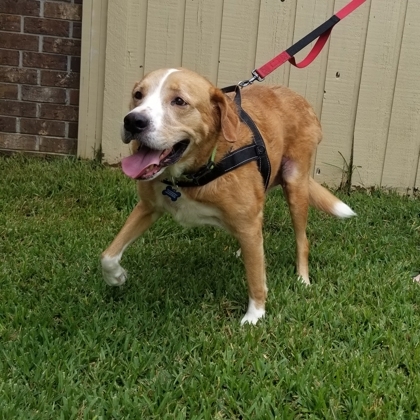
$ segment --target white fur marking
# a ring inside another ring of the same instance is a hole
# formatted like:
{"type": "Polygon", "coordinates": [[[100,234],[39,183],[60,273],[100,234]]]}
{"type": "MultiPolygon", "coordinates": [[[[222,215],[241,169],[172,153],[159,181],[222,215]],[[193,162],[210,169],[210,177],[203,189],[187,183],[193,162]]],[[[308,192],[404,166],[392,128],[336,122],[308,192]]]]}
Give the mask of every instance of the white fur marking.
{"type": "Polygon", "coordinates": [[[162,195],[162,184],[156,183],[155,187],[156,195],[156,206],[172,215],[175,221],[185,227],[190,227],[204,225],[209,225],[221,228],[224,228],[223,222],[223,218],[219,210],[215,207],[194,200],[189,198],[184,194],[182,189],[180,189],[181,195],[174,203],[167,197],[162,195]]]}
{"type": "Polygon", "coordinates": [[[150,112],[150,116],[153,120],[153,126],[157,131],[161,127],[164,114],[164,110],[161,95],[162,90],[164,83],[170,74],[180,70],[174,69],[169,69],[166,73],[161,79],[158,85],[155,90],[148,95],[146,97],[142,104],[135,108],[129,112],[142,112],[143,110],[147,110],[150,112]]]}
{"type": "Polygon", "coordinates": [[[299,281],[306,286],[310,286],[311,284],[309,278],[304,278],[303,276],[299,275],[298,277],[298,281],[299,281]]]}
{"type": "Polygon", "coordinates": [[[347,218],[351,217],[356,216],[356,213],[348,206],[344,203],[340,201],[334,205],[333,211],[332,211],[334,215],[340,218],[347,218]]]}
{"type": "Polygon", "coordinates": [[[119,263],[120,259],[121,259],[122,253],[114,257],[106,256],[102,257],[101,261],[102,269],[103,276],[106,283],[111,286],[120,286],[124,284],[127,279],[127,272],[123,269],[119,263]]]}
{"type": "Polygon", "coordinates": [[[260,318],[264,317],[265,313],[265,309],[258,309],[256,306],[255,301],[251,298],[249,298],[249,302],[248,309],[245,315],[242,319],[241,321],[241,325],[245,325],[243,324],[248,323],[255,325],[260,318]]]}

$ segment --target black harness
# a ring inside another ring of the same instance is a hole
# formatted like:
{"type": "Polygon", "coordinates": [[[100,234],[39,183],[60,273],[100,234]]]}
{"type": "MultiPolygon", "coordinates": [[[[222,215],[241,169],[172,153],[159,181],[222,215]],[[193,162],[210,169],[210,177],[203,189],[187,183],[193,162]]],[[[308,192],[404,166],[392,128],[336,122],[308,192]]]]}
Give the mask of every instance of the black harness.
{"type": "Polygon", "coordinates": [[[217,163],[210,161],[196,172],[191,174],[183,174],[184,179],[180,180],[172,181],[166,179],[161,182],[174,187],[193,187],[202,186],[227,173],[249,162],[256,160],[260,172],[262,176],[265,190],[267,190],[270,178],[271,168],[264,141],[257,127],[251,118],[243,109],[241,105],[241,101],[240,86],[235,85],[220,89],[225,93],[235,92],[234,101],[237,107],[240,119],[249,127],[253,135],[253,143],[229,153],[217,163]]]}

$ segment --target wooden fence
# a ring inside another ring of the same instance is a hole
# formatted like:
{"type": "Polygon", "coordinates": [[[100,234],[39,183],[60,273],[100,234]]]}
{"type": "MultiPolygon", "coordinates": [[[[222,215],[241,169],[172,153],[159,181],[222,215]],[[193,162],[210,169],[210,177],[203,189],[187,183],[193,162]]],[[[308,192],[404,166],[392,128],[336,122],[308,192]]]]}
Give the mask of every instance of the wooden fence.
{"type": "MultiPolygon", "coordinates": [[[[84,0],[82,56],[81,108],[79,138],[79,156],[91,158],[100,147],[106,162],[115,163],[128,153],[128,147],[121,143],[119,135],[122,118],[126,112],[132,84],[146,73],[156,68],[183,66],[199,72],[221,87],[249,77],[252,69],[261,65],[299,39],[344,6],[349,0],[111,0],[84,0]]],[[[314,178],[333,187],[345,181],[349,172],[353,172],[351,183],[355,185],[392,187],[408,192],[420,187],[420,2],[416,0],[366,0],[368,1],[334,28],[330,42],[313,64],[302,70],[293,68],[287,63],[267,78],[266,83],[285,84],[305,96],[314,107],[323,125],[324,139],[318,149],[313,169],[314,178]]],[[[306,49],[297,58],[305,56],[306,49]]]]}

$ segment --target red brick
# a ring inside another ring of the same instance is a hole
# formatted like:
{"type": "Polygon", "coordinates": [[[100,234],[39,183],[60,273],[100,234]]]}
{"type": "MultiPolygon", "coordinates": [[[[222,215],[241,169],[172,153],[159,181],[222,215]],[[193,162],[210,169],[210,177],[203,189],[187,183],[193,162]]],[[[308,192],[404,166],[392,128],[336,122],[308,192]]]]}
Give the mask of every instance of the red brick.
{"type": "Polygon", "coordinates": [[[67,88],[78,88],[80,83],[80,74],[73,72],[61,72],[57,71],[41,70],[41,86],[51,86],[67,88]]]}
{"type": "Polygon", "coordinates": [[[4,32],[0,32],[1,42],[1,47],[5,49],[21,50],[34,51],[38,51],[39,45],[39,36],[20,34],[21,33],[4,32]]]}
{"type": "Polygon", "coordinates": [[[70,90],[69,93],[69,103],[70,105],[74,105],[78,106],[79,104],[79,91],[78,89],[76,90],[70,90]]]}
{"type": "Polygon", "coordinates": [[[75,140],[78,136],[78,123],[69,123],[68,137],[71,138],[75,138],[75,140]]]}
{"type": "Polygon", "coordinates": [[[37,136],[32,135],[10,134],[4,134],[0,136],[0,148],[7,149],[16,150],[35,151],[39,148],[37,146],[38,142],[37,136]]]}
{"type": "Polygon", "coordinates": [[[15,116],[36,117],[36,103],[30,103],[18,101],[6,100],[2,100],[0,103],[0,115],[15,116]]]}
{"type": "Polygon", "coordinates": [[[37,84],[37,70],[33,69],[29,69],[10,67],[4,67],[0,66],[0,81],[3,82],[13,83],[30,84],[37,84]]]}
{"type": "Polygon", "coordinates": [[[65,70],[67,67],[67,57],[60,55],[39,53],[29,52],[23,52],[23,67],[31,67],[48,69],[65,70]]]}
{"type": "Polygon", "coordinates": [[[12,15],[0,14],[0,30],[5,31],[20,32],[21,26],[21,17],[16,15],[12,15]]]}
{"type": "Polygon", "coordinates": [[[16,132],[16,121],[17,119],[13,117],[8,117],[0,116],[0,132],[16,132]]]}
{"type": "Polygon", "coordinates": [[[25,33],[29,33],[45,35],[57,36],[68,37],[70,32],[70,22],[61,20],[46,19],[40,18],[33,18],[27,17],[24,21],[24,29],[25,33]]]}
{"type": "Polygon", "coordinates": [[[15,84],[8,84],[0,83],[0,98],[3,99],[18,99],[18,86],[15,84]]]}
{"type": "Polygon", "coordinates": [[[80,57],[71,57],[70,69],[71,71],[80,73],[80,57]]]}
{"type": "Polygon", "coordinates": [[[73,106],[69,106],[48,104],[41,104],[40,118],[45,119],[65,121],[73,121],[73,122],[78,120],[78,107],[73,106]]]}
{"type": "Polygon", "coordinates": [[[39,16],[40,12],[40,2],[32,0],[0,0],[0,13],[12,14],[16,15],[35,16],[39,16]]]}
{"type": "Polygon", "coordinates": [[[20,121],[20,132],[23,134],[34,134],[46,136],[52,136],[65,137],[65,122],[59,121],[50,121],[38,119],[31,118],[31,119],[22,118],[20,121]]]}
{"type": "Polygon", "coordinates": [[[80,56],[81,52],[81,41],[73,39],[65,38],[59,38],[45,37],[43,40],[43,46],[42,48],[43,52],[47,52],[52,53],[68,55],[76,55],[80,56]]]}
{"type": "Polygon", "coordinates": [[[64,154],[70,154],[74,155],[77,151],[77,140],[73,139],[68,139],[48,137],[39,137],[39,152],[46,152],[64,154]]]}
{"type": "Polygon", "coordinates": [[[0,63],[3,65],[14,66],[18,66],[19,64],[19,51],[12,50],[0,49],[0,63]]]}
{"type": "Polygon", "coordinates": [[[44,16],[50,18],[80,21],[82,17],[82,6],[75,4],[71,4],[52,2],[46,2],[44,6],[44,16]]]}
{"type": "Polygon", "coordinates": [[[66,100],[66,93],[65,89],[58,88],[52,87],[46,87],[34,86],[22,85],[22,100],[26,101],[39,102],[44,102],[60,104],[65,104],[66,100]]]}
{"type": "Polygon", "coordinates": [[[77,22],[74,22],[73,25],[73,38],[81,39],[81,29],[82,31],[81,23],[77,22]]]}

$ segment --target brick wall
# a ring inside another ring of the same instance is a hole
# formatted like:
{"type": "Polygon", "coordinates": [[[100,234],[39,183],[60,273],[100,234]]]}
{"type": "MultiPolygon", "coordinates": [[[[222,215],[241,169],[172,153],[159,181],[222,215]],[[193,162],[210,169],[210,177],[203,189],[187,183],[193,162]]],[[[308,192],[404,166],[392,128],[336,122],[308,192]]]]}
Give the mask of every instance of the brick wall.
{"type": "Polygon", "coordinates": [[[0,0],[0,150],[16,150],[46,153],[75,154],[77,147],[77,133],[81,37],[82,0],[0,0]]]}

